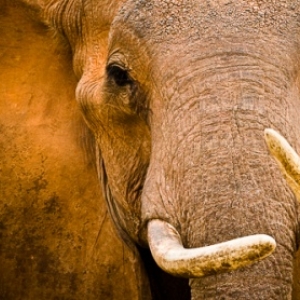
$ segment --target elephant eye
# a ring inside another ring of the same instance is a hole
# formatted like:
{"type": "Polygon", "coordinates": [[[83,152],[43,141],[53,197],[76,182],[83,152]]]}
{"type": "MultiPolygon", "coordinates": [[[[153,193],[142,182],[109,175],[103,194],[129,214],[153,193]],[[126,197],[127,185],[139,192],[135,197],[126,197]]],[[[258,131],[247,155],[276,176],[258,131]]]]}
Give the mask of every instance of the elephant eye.
{"type": "Polygon", "coordinates": [[[127,70],[122,68],[122,67],[115,65],[109,65],[108,64],[107,69],[108,78],[114,82],[117,86],[123,87],[125,86],[133,83],[133,81],[129,75],[127,70]]]}

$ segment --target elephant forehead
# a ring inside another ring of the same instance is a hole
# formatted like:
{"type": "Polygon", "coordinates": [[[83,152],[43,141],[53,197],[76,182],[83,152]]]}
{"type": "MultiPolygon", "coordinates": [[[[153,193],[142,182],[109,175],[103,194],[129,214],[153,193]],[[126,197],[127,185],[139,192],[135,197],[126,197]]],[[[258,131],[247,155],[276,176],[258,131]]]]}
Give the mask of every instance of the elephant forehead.
{"type": "Polygon", "coordinates": [[[277,34],[299,28],[300,0],[288,1],[274,1],[244,0],[240,1],[222,0],[176,0],[130,0],[125,2],[119,13],[115,23],[120,21],[136,33],[139,37],[150,38],[152,42],[156,40],[162,41],[174,40],[174,38],[180,38],[197,39],[201,36],[217,37],[221,34],[230,35],[234,32],[239,33],[246,30],[257,33],[261,31],[277,34]]]}

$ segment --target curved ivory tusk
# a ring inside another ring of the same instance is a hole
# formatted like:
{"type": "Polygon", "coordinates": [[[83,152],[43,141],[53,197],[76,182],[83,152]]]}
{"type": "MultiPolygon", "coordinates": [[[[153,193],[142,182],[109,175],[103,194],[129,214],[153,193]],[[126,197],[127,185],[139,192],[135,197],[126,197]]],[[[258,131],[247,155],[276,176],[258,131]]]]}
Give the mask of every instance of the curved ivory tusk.
{"type": "Polygon", "coordinates": [[[276,244],[275,240],[270,236],[262,234],[245,237],[214,245],[204,247],[188,249],[183,247],[179,234],[173,226],[163,220],[151,220],[148,224],[148,240],[151,252],[154,259],[160,268],[173,275],[183,277],[202,277],[208,275],[224,272],[228,272],[251,264],[268,256],[275,250],[276,244]]]}
{"type": "Polygon", "coordinates": [[[274,157],[278,163],[280,168],[284,175],[289,185],[295,194],[299,202],[300,200],[300,159],[298,155],[286,140],[286,139],[274,130],[272,129],[265,129],[265,139],[271,153],[274,157]]]}

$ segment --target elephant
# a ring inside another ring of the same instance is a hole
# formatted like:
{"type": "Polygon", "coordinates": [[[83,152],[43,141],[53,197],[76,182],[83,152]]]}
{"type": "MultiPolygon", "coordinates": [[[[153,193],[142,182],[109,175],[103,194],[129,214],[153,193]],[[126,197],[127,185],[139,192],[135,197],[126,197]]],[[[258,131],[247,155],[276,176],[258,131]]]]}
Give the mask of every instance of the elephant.
{"type": "Polygon", "coordinates": [[[299,150],[300,123],[299,108],[300,1],[269,1],[247,0],[240,1],[180,0],[122,0],[118,1],[98,0],[22,0],[26,4],[36,10],[57,39],[70,49],[74,74],[76,78],[76,99],[88,127],[93,134],[96,143],[95,158],[98,176],[111,218],[120,237],[138,259],[138,299],[299,299],[296,255],[299,245],[299,159],[294,150],[299,150]]]}

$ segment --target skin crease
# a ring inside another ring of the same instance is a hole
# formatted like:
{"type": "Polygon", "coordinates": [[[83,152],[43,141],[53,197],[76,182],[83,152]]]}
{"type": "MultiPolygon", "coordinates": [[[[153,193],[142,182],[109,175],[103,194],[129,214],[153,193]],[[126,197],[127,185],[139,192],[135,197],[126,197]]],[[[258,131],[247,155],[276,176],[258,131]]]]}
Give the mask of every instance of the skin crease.
{"type": "MultiPolygon", "coordinates": [[[[190,279],[192,299],[292,299],[293,259],[298,247],[298,204],[268,152],[263,139],[263,129],[270,127],[280,131],[295,149],[299,149],[300,126],[298,113],[299,99],[299,23],[300,3],[296,1],[285,2],[261,1],[125,1],[121,2],[99,1],[56,1],[46,1],[42,8],[49,23],[58,29],[69,41],[73,52],[73,67],[79,81],[76,94],[87,122],[97,139],[103,164],[100,168],[107,179],[106,191],[114,202],[111,213],[123,239],[128,243],[147,244],[144,232],[147,221],[156,218],[168,221],[180,232],[185,247],[204,246],[251,234],[264,233],[274,237],[277,243],[276,252],[269,258],[252,266],[227,274],[214,275],[201,279],[190,279]],[[127,71],[130,83],[120,85],[116,83],[116,74],[108,66],[117,66],[127,71]]],[[[294,292],[293,299],[300,299],[294,292]]]]}

